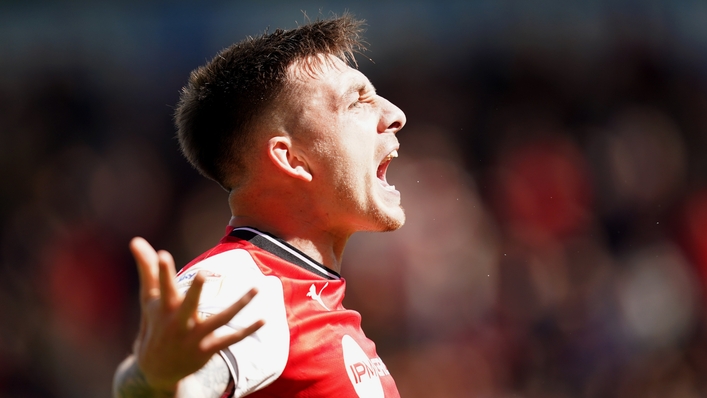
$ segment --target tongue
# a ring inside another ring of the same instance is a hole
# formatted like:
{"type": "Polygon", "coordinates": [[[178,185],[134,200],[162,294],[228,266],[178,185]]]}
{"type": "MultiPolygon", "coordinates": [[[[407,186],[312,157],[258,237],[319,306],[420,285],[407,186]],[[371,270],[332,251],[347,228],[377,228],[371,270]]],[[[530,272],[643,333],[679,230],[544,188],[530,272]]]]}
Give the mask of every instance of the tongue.
{"type": "Polygon", "coordinates": [[[377,170],[377,176],[386,187],[387,185],[386,174],[387,166],[389,165],[390,161],[391,160],[387,160],[380,164],[377,170]]]}

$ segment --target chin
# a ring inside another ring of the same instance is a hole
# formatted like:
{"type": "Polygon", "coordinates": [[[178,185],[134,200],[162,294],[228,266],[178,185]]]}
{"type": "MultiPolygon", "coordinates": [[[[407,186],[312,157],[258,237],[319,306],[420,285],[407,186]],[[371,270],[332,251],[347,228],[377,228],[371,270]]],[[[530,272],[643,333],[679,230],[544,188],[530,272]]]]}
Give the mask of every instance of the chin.
{"type": "Polygon", "coordinates": [[[398,229],[404,225],[406,219],[404,211],[402,207],[399,207],[393,211],[384,212],[382,211],[377,214],[375,226],[379,227],[374,230],[380,232],[385,232],[394,231],[398,229]]]}
{"type": "Polygon", "coordinates": [[[400,228],[404,225],[405,220],[404,219],[394,223],[390,223],[386,225],[383,229],[380,230],[380,232],[389,232],[394,231],[400,228]]]}
{"type": "Polygon", "coordinates": [[[356,221],[349,225],[351,232],[383,232],[394,231],[403,226],[406,220],[405,212],[402,206],[398,203],[387,203],[382,201],[371,200],[367,202],[359,202],[355,214],[356,221]]]}

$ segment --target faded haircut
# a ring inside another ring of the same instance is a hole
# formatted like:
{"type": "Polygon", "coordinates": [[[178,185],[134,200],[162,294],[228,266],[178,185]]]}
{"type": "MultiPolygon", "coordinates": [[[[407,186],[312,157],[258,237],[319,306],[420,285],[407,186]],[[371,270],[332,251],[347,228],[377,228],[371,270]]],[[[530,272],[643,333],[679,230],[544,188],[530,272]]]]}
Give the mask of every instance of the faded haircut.
{"type": "Polygon", "coordinates": [[[255,38],[250,37],[223,50],[208,63],[192,71],[188,83],[182,90],[175,114],[175,122],[181,150],[190,163],[203,175],[215,181],[227,190],[234,188],[233,184],[244,171],[246,153],[250,146],[250,130],[267,108],[287,87],[287,68],[295,62],[310,59],[320,54],[330,54],[338,57],[350,65],[355,65],[354,53],[364,51],[365,47],[360,36],[364,22],[346,14],[340,17],[315,21],[291,30],[278,29],[255,38]]]}

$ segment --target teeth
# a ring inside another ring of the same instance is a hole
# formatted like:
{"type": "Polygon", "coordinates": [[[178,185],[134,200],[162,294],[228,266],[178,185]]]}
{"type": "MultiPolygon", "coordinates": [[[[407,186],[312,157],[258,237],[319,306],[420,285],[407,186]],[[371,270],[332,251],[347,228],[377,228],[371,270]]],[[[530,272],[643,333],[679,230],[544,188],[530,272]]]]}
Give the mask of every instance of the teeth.
{"type": "Polygon", "coordinates": [[[398,157],[398,153],[397,150],[393,150],[385,159],[387,161],[389,161],[393,159],[398,157]]]}

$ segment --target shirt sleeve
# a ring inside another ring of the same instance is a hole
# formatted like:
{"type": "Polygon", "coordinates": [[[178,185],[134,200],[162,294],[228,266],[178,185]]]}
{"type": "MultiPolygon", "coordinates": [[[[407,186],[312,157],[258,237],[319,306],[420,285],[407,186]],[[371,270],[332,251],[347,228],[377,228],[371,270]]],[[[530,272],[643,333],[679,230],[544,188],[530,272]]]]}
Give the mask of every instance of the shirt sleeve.
{"type": "Polygon", "coordinates": [[[239,299],[253,287],[258,287],[258,293],[249,304],[225,325],[215,331],[217,335],[227,334],[246,327],[261,319],[266,322],[258,331],[220,353],[228,366],[235,384],[234,397],[241,397],[267,386],[281,375],[287,362],[289,352],[290,336],[285,307],[282,283],[276,276],[264,275],[247,251],[240,249],[235,249],[212,256],[194,265],[177,277],[177,285],[180,292],[185,293],[197,272],[205,272],[206,280],[202,290],[198,311],[204,316],[208,316],[219,313],[239,299]]]}

